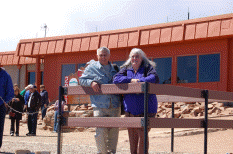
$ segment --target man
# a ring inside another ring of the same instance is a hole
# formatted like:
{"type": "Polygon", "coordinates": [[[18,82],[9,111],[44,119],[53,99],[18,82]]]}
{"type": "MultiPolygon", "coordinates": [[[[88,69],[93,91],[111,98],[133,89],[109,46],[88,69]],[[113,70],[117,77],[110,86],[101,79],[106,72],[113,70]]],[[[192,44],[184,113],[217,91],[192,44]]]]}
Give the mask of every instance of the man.
{"type": "Polygon", "coordinates": [[[40,85],[40,89],[41,101],[41,105],[42,117],[42,121],[44,117],[45,117],[47,109],[47,107],[49,103],[48,97],[48,93],[45,89],[45,86],[44,85],[40,85]]]}
{"type": "MultiPolygon", "coordinates": [[[[20,94],[24,99],[25,94],[29,89],[30,86],[31,88],[32,84],[29,84],[29,85],[25,87],[25,89],[20,92],[20,94]]],[[[29,95],[29,92],[28,93],[29,95]]],[[[29,97],[29,96],[28,95],[28,97],[29,97]]]]}
{"type": "Polygon", "coordinates": [[[14,93],[12,80],[10,76],[2,67],[1,62],[0,65],[0,149],[2,145],[3,134],[5,118],[7,103],[14,97],[14,93]]]}
{"type": "Polygon", "coordinates": [[[33,114],[29,114],[28,117],[28,127],[29,133],[25,134],[28,136],[36,136],[37,120],[38,113],[35,112],[38,112],[41,105],[41,97],[38,91],[36,89],[38,88],[34,85],[33,87],[33,85],[29,88],[30,94],[29,92],[29,97],[27,97],[27,93],[26,91],[25,98],[25,107],[29,113],[35,113],[33,114]]]}
{"type": "MultiPolygon", "coordinates": [[[[100,84],[112,84],[112,78],[116,73],[116,71],[109,61],[110,55],[110,51],[107,47],[102,47],[97,50],[97,55],[98,61],[90,61],[84,72],[80,78],[79,79],[80,85],[84,86],[88,86],[92,87],[95,92],[98,92],[100,89],[100,84]]],[[[93,109],[94,118],[95,117],[120,117],[120,99],[119,95],[91,95],[90,97],[93,109]]],[[[109,153],[116,153],[116,149],[118,140],[119,128],[96,128],[96,134],[95,136],[98,153],[104,154],[109,153]]]]}

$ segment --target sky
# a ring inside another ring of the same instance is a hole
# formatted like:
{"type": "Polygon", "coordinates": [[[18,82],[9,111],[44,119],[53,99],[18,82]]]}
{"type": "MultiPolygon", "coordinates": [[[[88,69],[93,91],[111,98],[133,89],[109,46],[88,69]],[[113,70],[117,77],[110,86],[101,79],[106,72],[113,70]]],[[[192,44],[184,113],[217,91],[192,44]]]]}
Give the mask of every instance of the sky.
{"type": "Polygon", "coordinates": [[[0,52],[11,51],[15,51],[18,43],[22,39],[40,38],[45,36],[44,24],[46,24],[48,28],[47,27],[46,37],[77,34],[104,31],[150,25],[169,22],[179,21],[188,19],[188,9],[190,13],[190,19],[233,13],[233,0],[64,0],[42,0],[38,1],[32,0],[12,0],[8,1],[0,1],[0,17],[1,21],[0,28],[0,52]]]}

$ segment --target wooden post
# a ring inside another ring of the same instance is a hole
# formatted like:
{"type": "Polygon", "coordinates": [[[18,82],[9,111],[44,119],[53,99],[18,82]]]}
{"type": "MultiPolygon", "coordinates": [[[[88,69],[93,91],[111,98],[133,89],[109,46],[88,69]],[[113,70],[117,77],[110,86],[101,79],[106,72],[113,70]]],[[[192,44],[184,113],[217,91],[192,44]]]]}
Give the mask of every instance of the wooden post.
{"type": "Polygon", "coordinates": [[[40,63],[41,65],[40,61],[41,61],[40,57],[37,57],[36,60],[36,83],[35,83],[37,87],[37,91],[40,92],[40,86],[41,80],[40,67],[40,63]]]}

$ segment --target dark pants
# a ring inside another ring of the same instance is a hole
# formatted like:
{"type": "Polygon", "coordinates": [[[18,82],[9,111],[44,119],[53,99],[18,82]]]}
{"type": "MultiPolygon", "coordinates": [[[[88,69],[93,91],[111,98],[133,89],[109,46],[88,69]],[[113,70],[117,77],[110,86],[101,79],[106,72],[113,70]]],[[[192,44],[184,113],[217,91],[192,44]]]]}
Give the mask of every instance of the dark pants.
{"type": "Polygon", "coordinates": [[[41,106],[42,116],[42,121],[43,119],[44,118],[46,114],[47,108],[44,107],[44,105],[41,106]]]}
{"type": "Polygon", "coordinates": [[[6,112],[6,108],[4,104],[0,105],[0,148],[2,146],[3,132],[4,128],[5,116],[6,112]]]}
{"type": "Polygon", "coordinates": [[[11,120],[11,126],[10,133],[14,133],[15,131],[15,126],[14,128],[15,122],[16,120],[16,134],[19,134],[19,121],[21,120],[13,118],[11,120]]]}
{"type": "MultiPolygon", "coordinates": [[[[128,128],[128,132],[130,144],[130,148],[131,154],[143,154],[144,152],[144,128],[128,128]]],[[[125,117],[144,117],[144,114],[134,115],[128,112],[125,112],[125,117]]],[[[156,113],[148,113],[148,117],[155,117],[156,113]]],[[[147,147],[149,150],[149,138],[147,138],[147,147]]],[[[150,127],[148,130],[149,133],[150,129],[150,127]]]]}
{"type": "MultiPolygon", "coordinates": [[[[32,115],[30,114],[28,116],[28,126],[29,134],[36,134],[37,123],[37,119],[38,113],[32,115]]],[[[29,113],[32,113],[36,112],[36,110],[30,110],[29,108],[29,113]]]]}

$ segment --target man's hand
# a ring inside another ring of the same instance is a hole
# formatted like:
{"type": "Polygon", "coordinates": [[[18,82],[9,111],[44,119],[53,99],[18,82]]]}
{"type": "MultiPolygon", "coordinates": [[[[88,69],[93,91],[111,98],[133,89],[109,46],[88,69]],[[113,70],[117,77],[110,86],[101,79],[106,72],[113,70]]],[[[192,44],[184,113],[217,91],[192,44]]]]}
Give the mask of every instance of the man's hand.
{"type": "Polygon", "coordinates": [[[140,81],[139,79],[131,79],[131,83],[136,83],[140,81]]]}
{"type": "Polygon", "coordinates": [[[45,109],[47,106],[47,104],[44,104],[45,109]]]}
{"type": "Polygon", "coordinates": [[[91,86],[95,92],[96,92],[100,91],[100,87],[98,83],[97,82],[93,82],[92,81],[91,86]]]}

